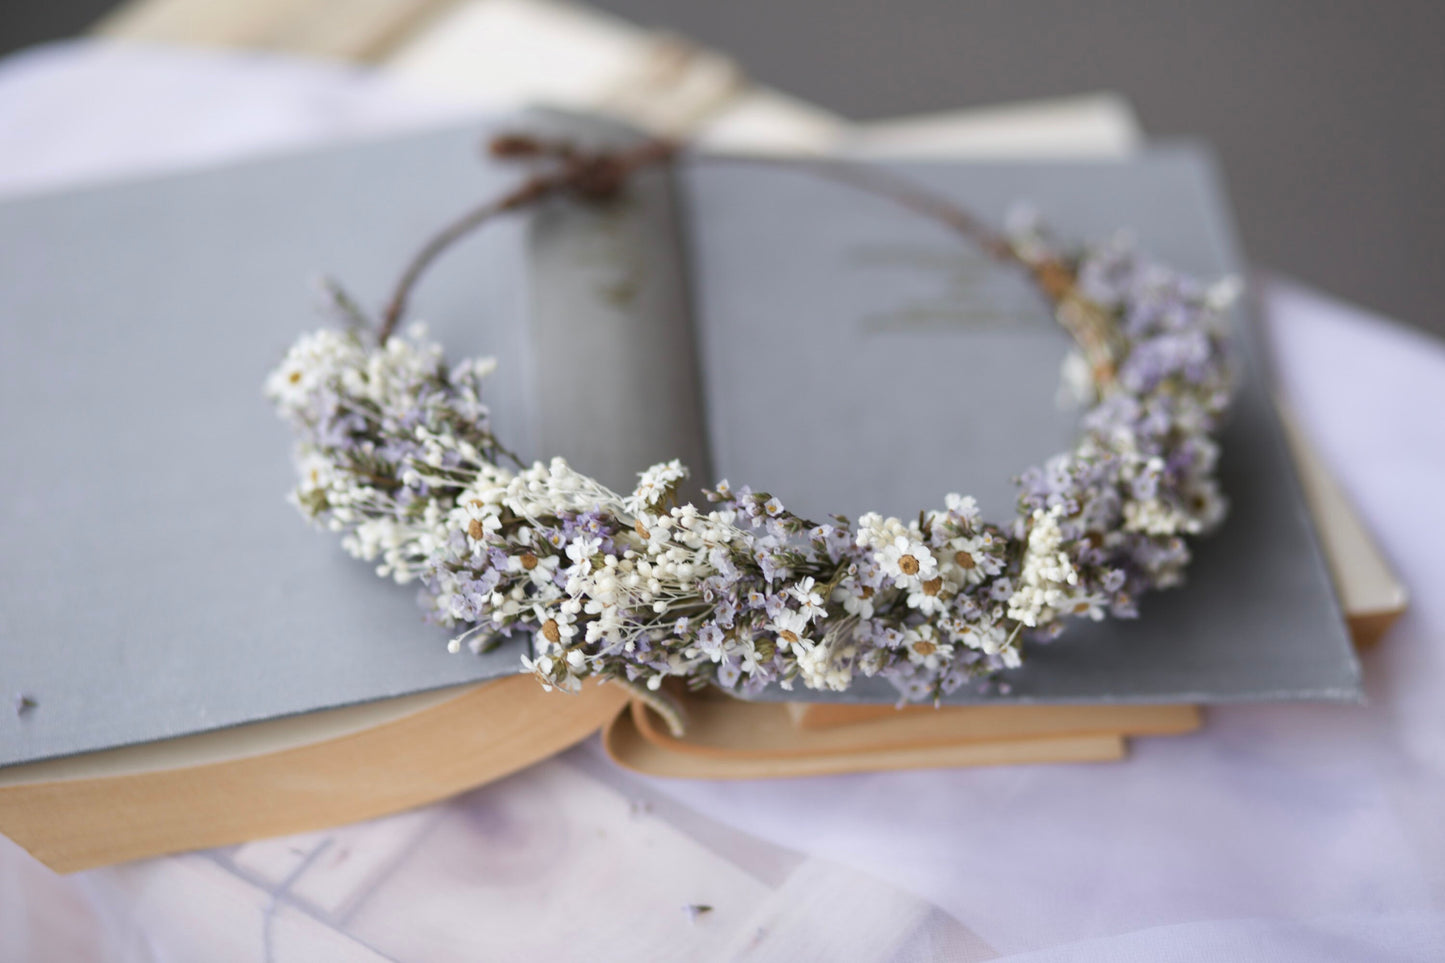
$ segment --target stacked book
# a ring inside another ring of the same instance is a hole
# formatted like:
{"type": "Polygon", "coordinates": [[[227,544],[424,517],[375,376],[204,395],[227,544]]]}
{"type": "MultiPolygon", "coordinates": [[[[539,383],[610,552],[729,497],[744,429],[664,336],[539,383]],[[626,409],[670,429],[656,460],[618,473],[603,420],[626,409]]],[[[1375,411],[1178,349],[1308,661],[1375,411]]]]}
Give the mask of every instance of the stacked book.
{"type": "Polygon", "coordinates": [[[1146,250],[1201,278],[1243,272],[1219,175],[1207,151],[1191,144],[1145,145],[1122,102],[1104,97],[859,129],[748,83],[722,58],[559,6],[490,0],[460,5],[390,45],[386,69],[410,83],[464,91],[489,110],[535,99],[588,113],[488,114],[452,127],[163,178],[11,200],[0,217],[0,441],[14,456],[1,470],[0,688],[17,697],[0,724],[0,830],[60,871],[325,826],[416,806],[503,776],[598,732],[615,762],[646,773],[695,778],[755,778],[891,768],[1120,759],[1129,736],[1188,733],[1212,702],[1359,698],[1358,668],[1349,643],[1374,640],[1403,607],[1403,593],[1353,513],[1272,401],[1249,303],[1232,316],[1245,378],[1221,473],[1234,510],[1223,532],[1200,546],[1188,587],[1150,599],[1139,623],[1073,630],[1000,686],[961,690],[944,707],[895,708],[892,690],[863,688],[831,699],[776,690],[753,702],[707,693],[686,695],[681,735],[618,686],[589,685],[577,696],[544,692],[521,668],[522,638],[480,656],[447,654],[447,633],[422,625],[407,589],[380,582],[287,510],[287,437],[259,395],[262,379],[310,317],[305,280],[325,270],[369,303],[381,301],[399,266],[436,224],[514,181],[515,171],[477,158],[484,135],[521,126],[586,138],[636,137],[614,123],[693,139],[702,150],[633,184],[624,201],[597,210],[558,205],[463,243],[417,293],[415,310],[458,358],[486,354],[501,362],[489,398],[497,425],[528,458],[556,454],[621,491],[646,464],[678,456],[702,475],[764,484],[802,515],[905,513],[952,490],[972,491],[993,518],[1010,512],[1013,474],[1064,446],[1076,425],[1053,401],[1066,340],[1030,289],[925,222],[810,173],[793,155],[839,154],[890,166],[998,222],[1015,201],[1033,202],[1065,236],[1086,240],[1128,225],[1146,250]],[[851,380],[895,381],[911,402],[908,419],[850,405],[837,388],[851,380]],[[1007,437],[993,431],[1007,391],[1007,437]]]}

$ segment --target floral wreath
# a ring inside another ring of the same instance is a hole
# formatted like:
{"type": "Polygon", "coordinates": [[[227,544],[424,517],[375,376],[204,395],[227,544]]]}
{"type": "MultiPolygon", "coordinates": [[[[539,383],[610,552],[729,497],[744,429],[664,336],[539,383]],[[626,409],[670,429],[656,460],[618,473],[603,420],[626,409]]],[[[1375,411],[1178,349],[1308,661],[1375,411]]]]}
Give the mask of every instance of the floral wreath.
{"type": "Polygon", "coordinates": [[[1066,253],[1033,223],[996,236],[960,208],[882,170],[834,162],[807,163],[814,171],[894,200],[961,233],[1032,276],[1077,344],[1064,365],[1064,382],[1088,405],[1075,446],[1019,476],[1018,515],[1005,525],[985,523],[973,498],[954,494],[910,521],[876,514],[805,521],[768,493],[719,481],[700,508],[678,498],[687,469],[676,460],[649,467],[629,495],[612,491],[558,458],[525,466],[492,435],[481,386],[494,362],[471,359],[451,367],[419,326],[394,336],[410,290],[429,264],[452,242],[497,215],[555,195],[596,201],[617,195],[633,171],[674,157],[674,145],[653,141],[622,151],[596,151],[520,136],[494,140],[492,152],[543,167],[514,191],[467,214],[434,237],[410,265],[377,326],[333,283],[327,291],[351,324],[301,336],[266,383],[266,394],[296,431],[299,481],[292,500],[315,523],[341,535],[344,549],[398,582],[417,582],[429,620],[458,631],[449,648],[483,651],[518,631],[531,634],[531,653],[521,661],[545,686],[575,691],[588,676],[617,681],[646,696],[671,678],[751,694],[770,684],[844,691],[857,675],[885,677],[909,700],[939,699],[963,684],[1021,665],[1024,638],[1053,639],[1071,618],[1135,617],[1144,592],[1179,584],[1191,555],[1183,536],[1204,533],[1220,523],[1227,507],[1215,479],[1217,431],[1233,393],[1220,317],[1238,290],[1232,281],[1205,287],[1114,242],[1066,253]]]}

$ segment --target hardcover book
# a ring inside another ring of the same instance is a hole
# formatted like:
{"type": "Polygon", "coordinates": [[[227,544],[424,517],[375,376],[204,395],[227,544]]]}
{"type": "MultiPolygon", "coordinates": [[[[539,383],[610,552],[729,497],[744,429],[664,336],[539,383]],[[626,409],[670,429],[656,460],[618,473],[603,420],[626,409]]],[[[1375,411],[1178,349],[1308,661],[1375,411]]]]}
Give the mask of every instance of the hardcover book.
{"type": "MultiPolygon", "coordinates": [[[[484,713],[467,766],[349,818],[415,803],[515,767],[613,720],[609,746],[661,743],[642,709],[618,718],[623,694],[594,686],[575,698],[521,688],[523,638],[481,655],[446,653],[447,632],[423,624],[406,588],[382,582],[283,504],[291,479],[287,434],[260,395],[260,383],[296,334],[316,324],[306,282],[323,271],[376,304],[421,239],[469,204],[501,192],[518,174],[477,154],[488,124],[352,145],[156,180],[13,201],[0,207],[0,544],[0,691],[16,695],[16,711],[0,718],[0,808],[39,813],[64,795],[26,796],[5,789],[90,779],[99,798],[130,774],[275,755],[225,739],[270,721],[356,706],[319,735],[287,734],[291,750],[389,732],[419,711],[507,691],[510,725],[484,713]],[[556,732],[527,746],[531,719],[552,719],[556,732]],[[83,761],[129,745],[97,770],[83,761]],[[512,756],[480,758],[511,740],[512,756]]],[[[469,239],[448,255],[417,293],[413,308],[458,358],[490,354],[500,362],[488,394],[498,432],[527,458],[557,454],[616,489],[629,490],[637,470],[678,457],[704,482],[722,476],[772,491],[799,514],[910,513],[953,490],[977,494],[987,517],[1008,517],[1017,472],[1068,445],[1077,425],[1054,401],[1067,340],[1029,285],[919,218],[796,163],[698,157],[638,177],[621,200],[595,209],[559,203],[469,239]]],[[[1246,304],[1232,316],[1244,385],[1224,442],[1223,482],[1233,508],[1223,531],[1198,543],[1187,587],[1148,598],[1138,623],[1077,624],[999,686],[960,689],[975,762],[1000,732],[1054,739],[1052,758],[1110,758],[1121,732],[1182,731],[1198,721],[1187,706],[1228,700],[1358,699],[1358,672],[1340,607],[1271,404],[1246,304]],[[1086,714],[1028,724],[1011,708],[1074,705],[1086,714]]],[[[1208,153],[1187,145],[1150,149],[1128,160],[887,163],[997,222],[1012,203],[1030,201],[1064,237],[1092,240],[1128,226],[1148,253],[1204,279],[1242,271],[1223,194],[1208,153]]],[[[866,717],[763,704],[744,710],[760,746],[792,732],[833,730],[833,748],[909,764],[889,735],[865,738],[866,717]]],[[[538,115],[507,121],[605,140],[633,136],[585,119],[538,115]]],[[[692,738],[714,731],[736,758],[742,726],[700,703],[692,738]]],[[[829,698],[891,706],[893,691],[867,687],[829,698]]],[[[336,768],[373,785],[384,776],[355,759],[336,768]]],[[[229,838],[210,821],[190,844],[229,838]]],[[[151,839],[118,857],[176,847],[151,839]]],[[[793,690],[766,696],[791,702],[820,695],[793,690]]]]}

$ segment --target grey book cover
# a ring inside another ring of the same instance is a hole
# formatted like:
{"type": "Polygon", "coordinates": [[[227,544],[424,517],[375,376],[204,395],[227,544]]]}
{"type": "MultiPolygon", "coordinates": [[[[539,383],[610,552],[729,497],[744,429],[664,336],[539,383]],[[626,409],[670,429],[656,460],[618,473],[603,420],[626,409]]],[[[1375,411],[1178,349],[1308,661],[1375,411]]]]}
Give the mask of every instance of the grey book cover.
{"type": "MultiPolygon", "coordinates": [[[[261,380],[299,333],[318,324],[310,280],[323,271],[377,305],[421,240],[463,208],[505,189],[517,173],[478,159],[483,123],[140,182],[12,200],[0,208],[0,695],[34,700],[26,712],[0,712],[0,765],[148,741],[517,672],[521,639],[484,656],[446,654],[447,632],[423,624],[409,588],[378,579],[283,502],[293,480],[287,431],[260,396],[261,380]]],[[[526,457],[559,454],[617,488],[652,461],[681,456],[707,481],[716,473],[772,490],[802,513],[918,510],[953,489],[975,493],[995,518],[1010,509],[1009,476],[1069,442],[1071,420],[1052,407],[1062,342],[1028,292],[910,215],[793,170],[697,162],[641,177],[621,202],[590,210],[559,204],[490,229],[451,251],[418,292],[413,307],[455,358],[485,353],[500,361],[489,395],[499,433],[526,457]]],[[[1255,365],[1226,443],[1225,483],[1236,509],[1221,537],[1201,543],[1189,588],[1149,599],[1140,624],[1070,633],[1016,675],[1013,699],[1166,701],[1355,696],[1358,672],[1255,365]]],[[[1204,276],[1238,268],[1222,198],[1201,155],[1183,149],[1121,163],[911,166],[908,171],[995,218],[1012,199],[1031,198],[1065,234],[1088,236],[1130,225],[1150,251],[1204,276]]]]}

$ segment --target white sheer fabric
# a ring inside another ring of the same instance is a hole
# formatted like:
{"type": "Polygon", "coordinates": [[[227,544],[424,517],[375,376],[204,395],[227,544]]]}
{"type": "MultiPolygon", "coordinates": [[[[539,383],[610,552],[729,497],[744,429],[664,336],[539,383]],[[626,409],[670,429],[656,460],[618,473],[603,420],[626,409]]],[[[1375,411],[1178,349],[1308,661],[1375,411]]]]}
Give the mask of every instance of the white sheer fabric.
{"type": "MultiPolygon", "coordinates": [[[[1260,285],[1282,391],[1412,590],[1413,609],[1378,649],[1364,656],[1368,707],[1232,707],[1215,709],[1198,735],[1135,742],[1130,760],[1117,764],[918,772],[770,782],[704,783],[640,779],[612,768],[593,744],[448,804],[331,832],[57,878],[0,838],[0,955],[8,959],[248,959],[690,958],[926,960],[1333,960],[1445,958],[1445,715],[1439,708],[1445,677],[1445,508],[1445,345],[1285,281],[1260,285]]],[[[269,58],[80,44],[31,52],[0,63],[0,193],[201,162],[412,125],[455,113],[448,104],[397,90],[364,72],[269,58]]]]}

